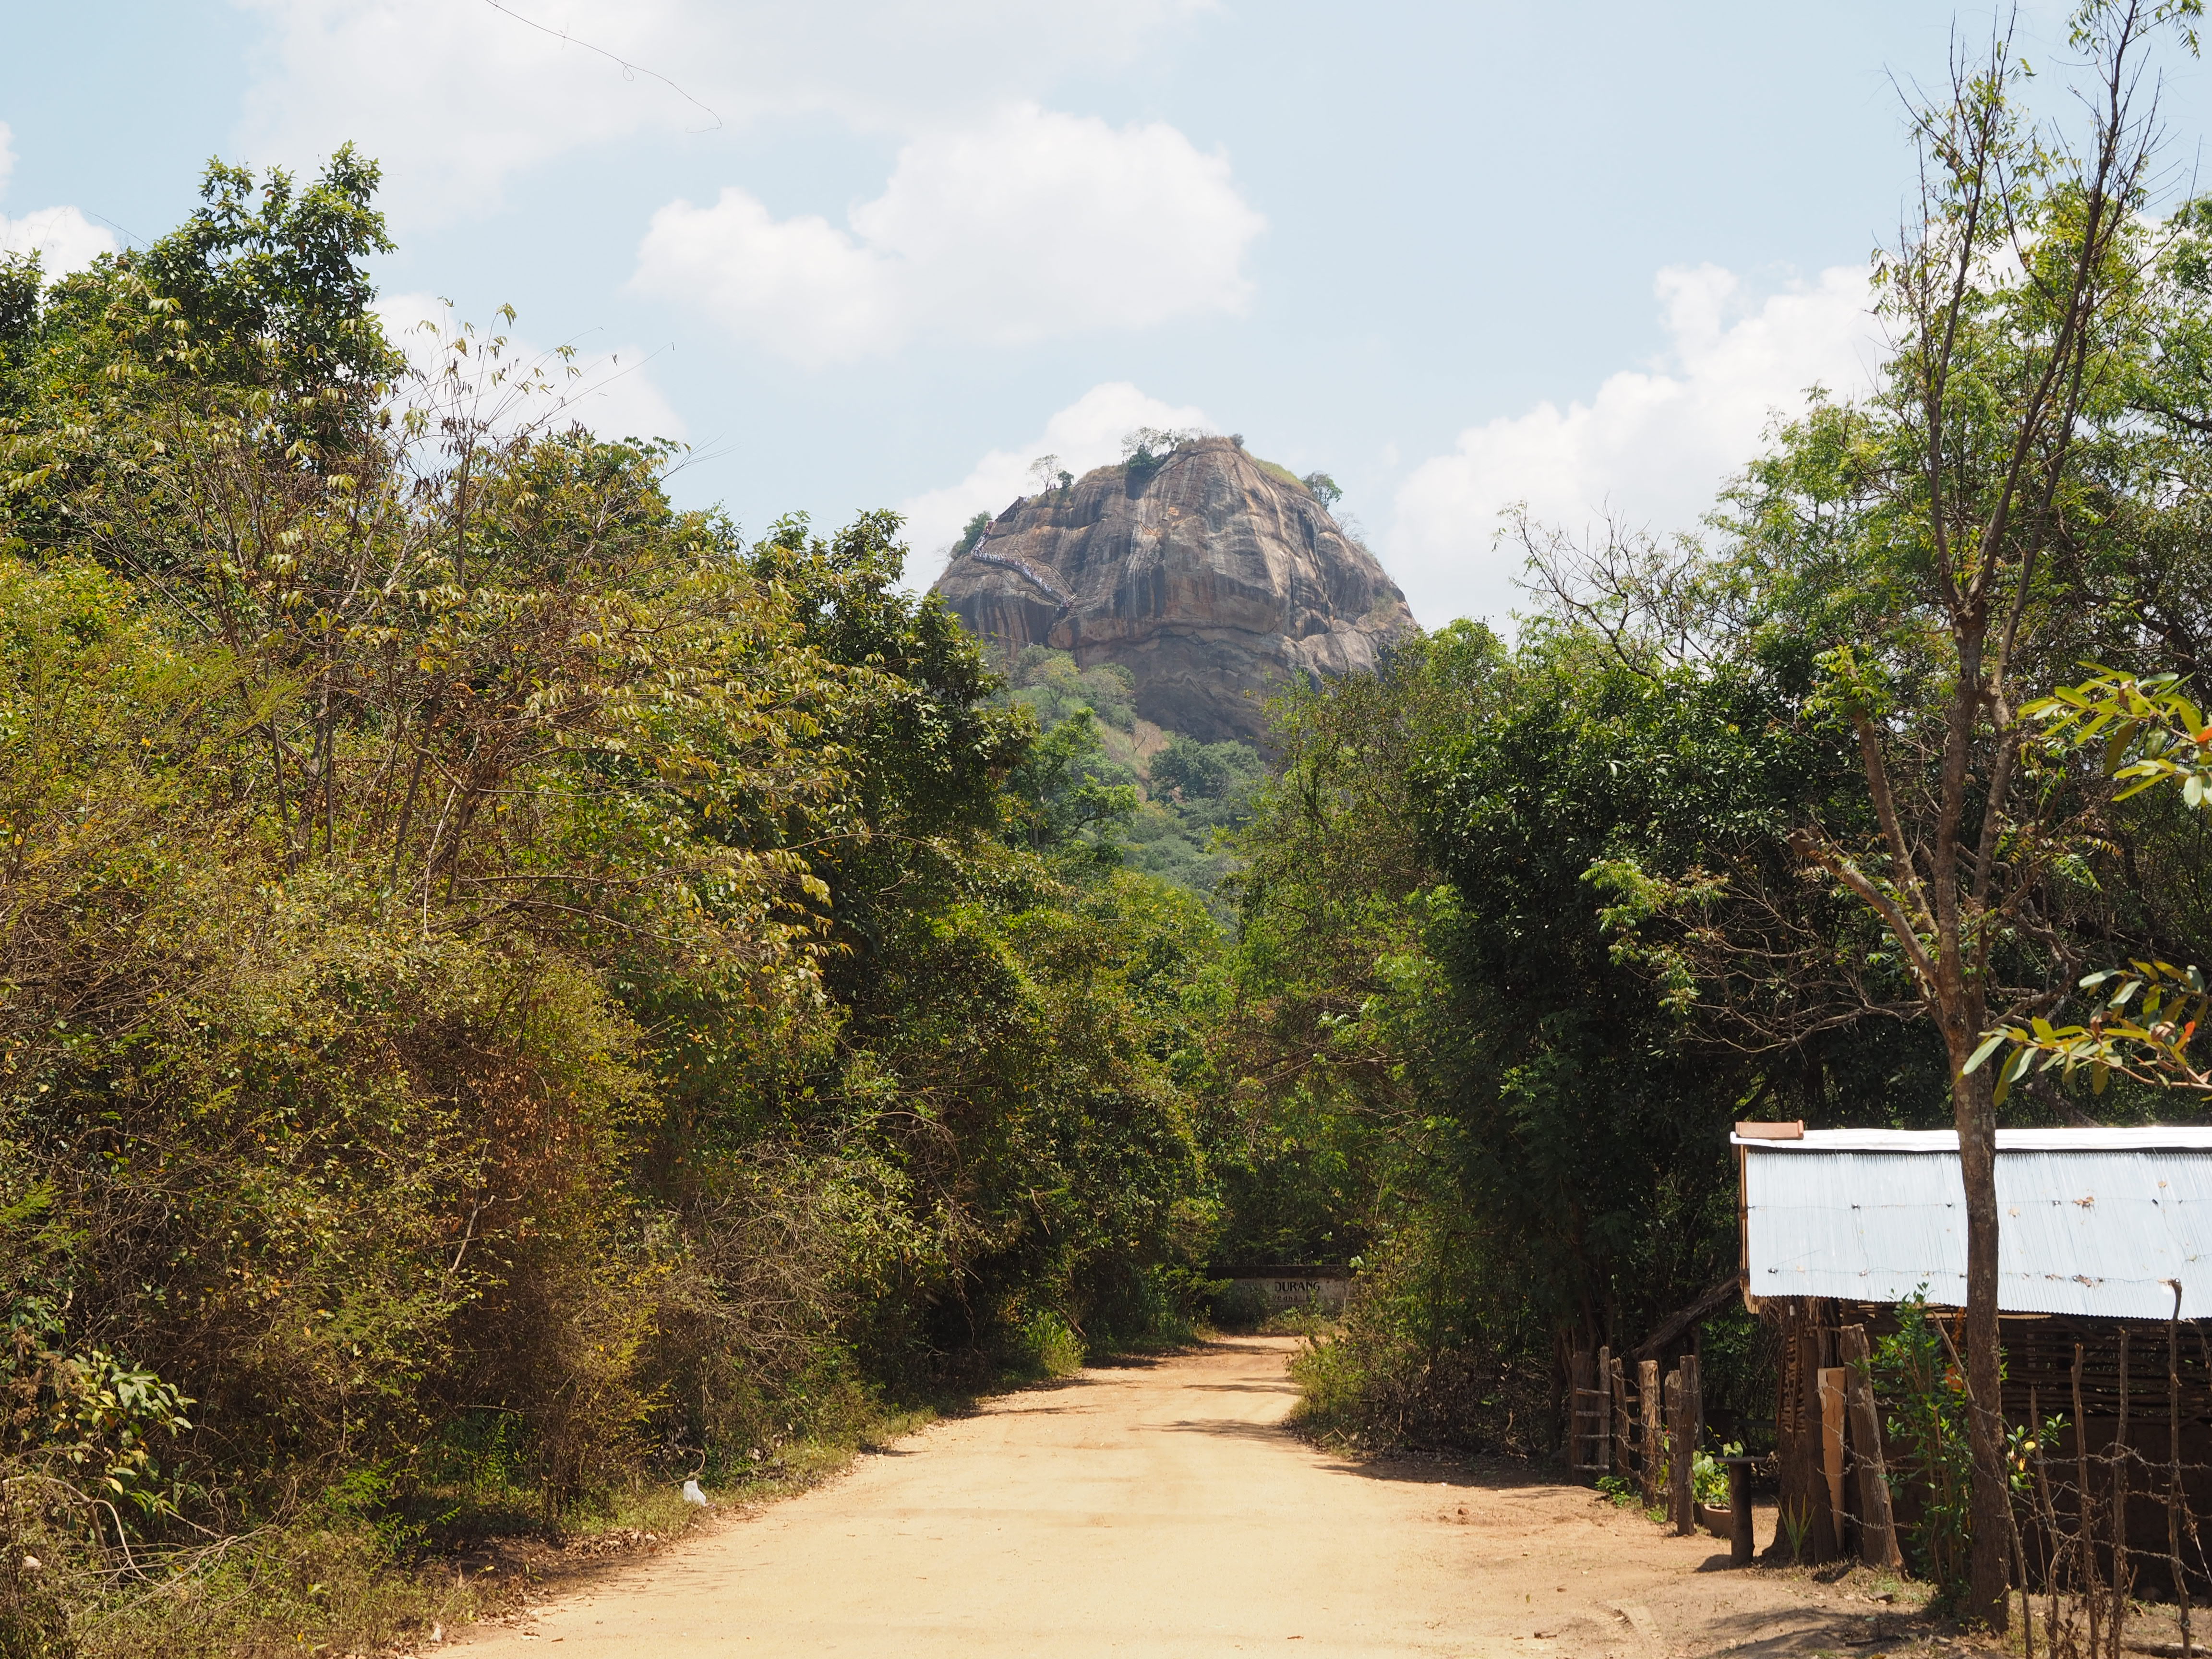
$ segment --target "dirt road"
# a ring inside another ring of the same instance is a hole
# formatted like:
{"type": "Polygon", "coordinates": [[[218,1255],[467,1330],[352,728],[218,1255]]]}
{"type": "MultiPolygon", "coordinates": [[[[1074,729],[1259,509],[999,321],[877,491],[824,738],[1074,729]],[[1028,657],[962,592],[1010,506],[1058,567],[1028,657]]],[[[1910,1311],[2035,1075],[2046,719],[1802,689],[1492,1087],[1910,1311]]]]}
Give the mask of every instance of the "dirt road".
{"type": "Polygon", "coordinates": [[[1440,1478],[1435,1466],[1358,1467],[1314,1451],[1280,1427],[1295,1396],[1285,1372],[1291,1340],[1240,1338],[1161,1361],[1087,1370],[1066,1383],[1001,1397],[970,1418],[939,1422],[822,1490],[763,1510],[470,1642],[466,1658],[577,1659],[727,1659],[737,1655],[916,1659],[1128,1654],[1165,1659],[1246,1652],[1322,1656],[1637,1656],[1720,1651],[1779,1654],[1868,1646],[1880,1609],[1857,1589],[1760,1571],[1725,1571],[1725,1548],[1711,1539],[1677,1539],[1577,1489],[1519,1476],[1440,1478]]]}

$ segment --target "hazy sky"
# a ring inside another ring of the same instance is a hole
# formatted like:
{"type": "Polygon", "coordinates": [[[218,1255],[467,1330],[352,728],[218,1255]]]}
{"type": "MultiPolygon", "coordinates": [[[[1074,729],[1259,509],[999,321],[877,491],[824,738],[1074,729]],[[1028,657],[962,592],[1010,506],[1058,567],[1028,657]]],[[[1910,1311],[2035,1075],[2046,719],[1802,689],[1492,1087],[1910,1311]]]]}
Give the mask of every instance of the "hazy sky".
{"type": "MultiPolygon", "coordinates": [[[[1911,171],[1895,80],[1941,76],[1952,15],[1920,3],[1338,4],[1247,0],[302,0],[47,5],[7,0],[9,51],[0,58],[0,245],[42,242],[53,265],[160,234],[188,214],[208,156],[305,168],[349,138],[381,159],[397,253],[378,265],[394,319],[428,315],[441,297],[478,322],[512,303],[523,340],[575,345],[595,365],[582,413],[604,431],[678,436],[696,447],[674,487],[687,502],[723,501],[750,531],[795,507],[827,524],[872,506],[909,512],[919,580],[970,513],[1004,507],[1046,451],[1080,469],[1117,458],[1119,435],[1139,422],[1241,432],[1258,454],[1338,477],[1350,512],[1428,624],[1511,608],[1513,562],[1491,545],[1504,503],[1579,526],[1602,507],[1662,527],[1692,525],[1769,417],[1815,380],[1843,390],[1864,375],[1880,337],[1864,311],[1866,255],[1896,228],[1911,171]]],[[[2170,179],[2185,185],[2212,113],[2205,67],[2166,50],[2170,179]]],[[[2021,40],[2054,109],[2063,76],[2061,5],[2025,8],[2021,40]]]]}

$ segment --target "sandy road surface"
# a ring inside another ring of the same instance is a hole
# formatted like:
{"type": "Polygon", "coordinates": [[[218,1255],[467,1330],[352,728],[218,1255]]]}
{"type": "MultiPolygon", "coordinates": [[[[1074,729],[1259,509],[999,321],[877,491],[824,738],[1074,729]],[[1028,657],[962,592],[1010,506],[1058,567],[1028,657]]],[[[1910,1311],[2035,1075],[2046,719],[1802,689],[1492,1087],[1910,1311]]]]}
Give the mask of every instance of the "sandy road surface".
{"type": "Polygon", "coordinates": [[[1571,1487],[1463,1475],[1443,1482],[1433,1466],[1355,1467],[1313,1450],[1279,1427],[1295,1396],[1284,1372],[1293,1341],[1238,1338],[1163,1361],[1087,1370],[1065,1384],[1003,1396],[972,1417],[938,1423],[825,1488],[759,1512],[469,1642],[466,1659],[728,1659],[732,1656],[848,1656],[867,1659],[1133,1654],[1169,1659],[1246,1652],[1300,1656],[1656,1656],[1720,1651],[1790,1654],[1848,1643],[1864,1653],[1874,1608],[1862,1595],[1763,1572],[1724,1572],[1725,1549],[1710,1539],[1675,1539],[1571,1487]]]}

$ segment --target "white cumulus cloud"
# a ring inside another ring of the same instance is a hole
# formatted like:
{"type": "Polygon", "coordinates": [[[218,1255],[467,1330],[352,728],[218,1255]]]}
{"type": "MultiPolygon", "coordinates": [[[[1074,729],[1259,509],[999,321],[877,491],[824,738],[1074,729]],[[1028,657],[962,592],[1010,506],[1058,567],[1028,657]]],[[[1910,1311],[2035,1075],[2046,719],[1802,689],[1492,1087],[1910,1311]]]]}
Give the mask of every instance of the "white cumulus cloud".
{"type": "Polygon", "coordinates": [[[641,249],[633,289],[689,304],[716,318],[731,330],[804,364],[846,360],[895,347],[908,326],[896,290],[899,275],[893,260],[815,216],[778,221],[750,194],[732,186],[709,208],[679,200],[657,211],[641,249]]]}
{"type": "Polygon", "coordinates": [[[744,128],[769,118],[821,115],[857,131],[899,134],[1038,91],[1073,69],[1093,72],[1147,52],[1167,31],[1211,0],[239,0],[264,21],[240,136],[253,159],[301,164],[350,138],[387,166],[386,199],[402,226],[477,211],[518,174],[574,152],[635,135],[744,128]]]}
{"type": "MultiPolygon", "coordinates": [[[[74,206],[56,206],[34,210],[13,217],[0,213],[0,254],[40,253],[44,274],[49,278],[88,266],[98,255],[115,251],[115,240],[107,229],[94,224],[74,206]]],[[[4,193],[15,161],[11,131],[5,123],[0,123],[0,193],[4,193]]]]}
{"type": "Polygon", "coordinates": [[[1238,193],[1225,157],[1200,152],[1179,130],[1158,122],[1120,127],[1023,103],[1001,108],[979,125],[919,136],[902,149],[883,195],[853,208],[845,228],[813,216],[777,220],[750,193],[732,186],[710,207],[678,201],[658,211],[640,249],[635,288],[701,308],[739,337],[805,365],[846,361],[894,349],[919,333],[1011,345],[1094,328],[1140,328],[1185,315],[1241,312],[1251,291],[1243,258],[1265,221],[1238,193]]]}
{"type": "Polygon", "coordinates": [[[976,512],[1000,513],[1018,495],[1032,493],[1039,487],[1030,474],[1034,461],[1047,455],[1057,456],[1060,466],[1079,476],[1094,467],[1120,462],[1121,437],[1139,427],[1181,429],[1209,428],[1205,414],[1195,407],[1171,405],[1149,396],[1128,381],[1099,384],[1046,420],[1042,431],[1027,444],[988,451],[960,483],[916,495],[899,505],[907,520],[907,538],[918,556],[908,563],[908,580],[917,586],[934,578],[946,551],[976,512]]]}
{"type": "Polygon", "coordinates": [[[508,335],[495,363],[482,349],[489,338],[507,332],[498,326],[477,331],[466,356],[456,358],[450,343],[460,337],[460,324],[445,301],[429,294],[385,295],[375,307],[389,339],[404,351],[415,368],[434,383],[419,394],[432,404],[453,392],[442,377],[448,363],[459,362],[461,383],[481,389],[476,408],[497,429],[512,430],[532,422],[559,428],[578,422],[605,438],[684,438],[688,428],[649,376],[647,353],[629,345],[599,351],[578,350],[568,359],[520,337],[508,335]],[[489,385],[490,377],[503,369],[508,375],[503,386],[489,385]],[[544,392],[521,390],[541,380],[544,392]]]}
{"type": "Polygon", "coordinates": [[[1805,390],[1817,384],[1844,396],[1868,386],[1881,352],[1864,270],[1838,268],[1754,302],[1733,272],[1710,264],[1663,269],[1656,280],[1668,345],[1656,364],[1611,374],[1588,402],[1551,403],[1462,432],[1452,452],[1420,463],[1398,489],[1388,562],[1419,619],[1431,626],[1462,615],[1502,619],[1525,599],[1515,586],[1521,556],[1492,542],[1502,509],[1522,501],[1538,520],[1579,530],[1604,514],[1660,531],[1693,528],[1723,480],[1752,459],[1771,414],[1800,407],[1805,390]]]}

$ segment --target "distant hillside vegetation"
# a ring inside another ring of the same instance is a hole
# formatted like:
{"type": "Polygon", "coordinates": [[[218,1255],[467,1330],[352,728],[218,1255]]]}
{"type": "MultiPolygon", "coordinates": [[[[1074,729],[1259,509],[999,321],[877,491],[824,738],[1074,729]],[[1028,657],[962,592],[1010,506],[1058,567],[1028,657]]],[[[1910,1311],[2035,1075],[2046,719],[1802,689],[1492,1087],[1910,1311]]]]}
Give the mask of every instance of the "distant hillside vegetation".
{"type": "Polygon", "coordinates": [[[1249,817],[1254,795],[1267,776],[1266,764],[1255,745],[1234,739],[1207,744],[1140,718],[1135,712],[1133,676],[1111,662],[1081,670],[1069,653],[1030,645],[1016,653],[1006,665],[1008,685],[1002,700],[1028,708],[1072,772],[1099,790],[1126,792],[1089,829],[1103,857],[1196,892],[1225,921],[1230,910],[1218,890],[1239,861],[1216,834],[1239,827],[1249,817]]]}

